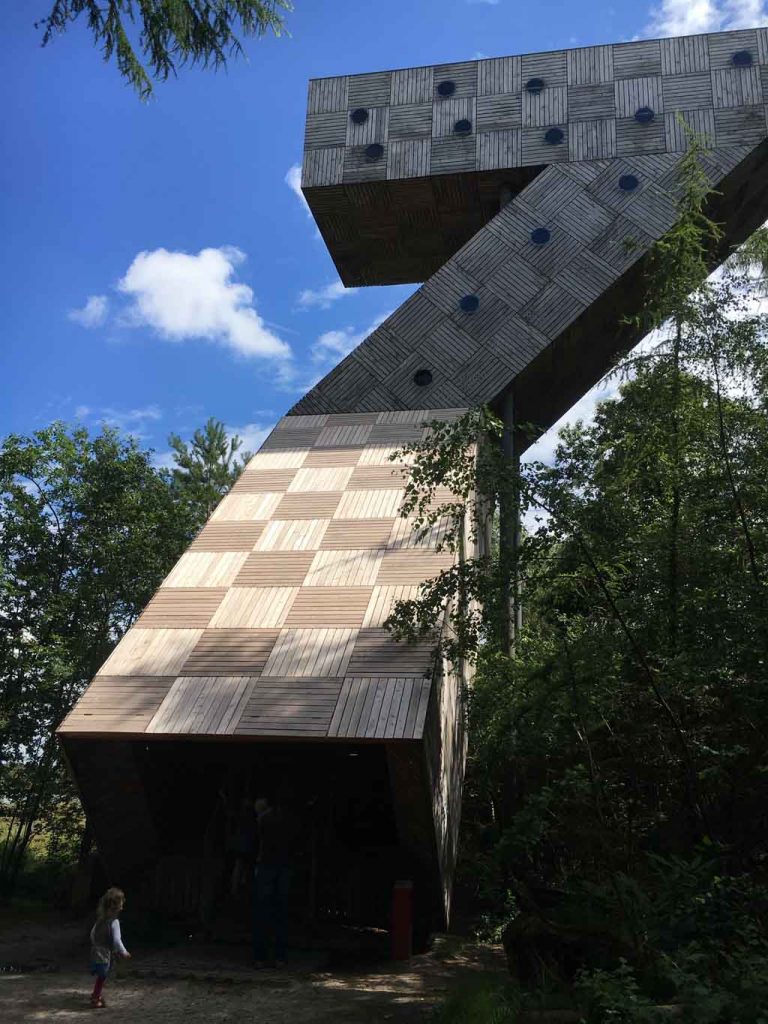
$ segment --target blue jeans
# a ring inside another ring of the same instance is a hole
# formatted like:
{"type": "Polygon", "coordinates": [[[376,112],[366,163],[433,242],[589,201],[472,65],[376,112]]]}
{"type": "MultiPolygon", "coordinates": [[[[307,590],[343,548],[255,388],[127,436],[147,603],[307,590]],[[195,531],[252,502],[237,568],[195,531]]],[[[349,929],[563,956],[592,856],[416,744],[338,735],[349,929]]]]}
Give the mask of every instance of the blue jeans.
{"type": "Polygon", "coordinates": [[[291,869],[285,864],[258,864],[255,869],[253,909],[253,952],[254,960],[261,961],[267,960],[267,948],[271,937],[274,939],[274,956],[276,960],[284,960],[286,954],[287,934],[288,900],[290,891],[291,869]]]}

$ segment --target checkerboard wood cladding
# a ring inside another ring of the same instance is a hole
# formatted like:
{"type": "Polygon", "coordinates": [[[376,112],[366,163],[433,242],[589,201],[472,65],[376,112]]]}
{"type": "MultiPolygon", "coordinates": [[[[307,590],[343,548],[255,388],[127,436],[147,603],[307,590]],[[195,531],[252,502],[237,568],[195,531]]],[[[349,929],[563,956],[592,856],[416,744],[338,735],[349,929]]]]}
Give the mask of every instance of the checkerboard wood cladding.
{"type": "Polygon", "coordinates": [[[61,727],[61,733],[238,736],[353,737],[371,739],[418,739],[422,735],[431,689],[434,644],[428,641],[411,646],[395,643],[382,626],[396,600],[416,597],[419,583],[451,564],[453,556],[433,550],[445,534],[446,523],[438,523],[423,537],[416,532],[413,521],[398,516],[408,468],[392,464],[388,457],[400,444],[422,438],[426,419],[453,420],[465,410],[464,409],[286,417],[281,421],[165,581],[61,727]]]}
{"type": "MultiPolygon", "coordinates": [[[[311,80],[309,86],[302,185],[309,189],[365,182],[390,181],[535,164],[678,151],[686,146],[684,135],[663,128],[679,114],[735,108],[754,108],[764,128],[768,104],[768,29],[750,29],[706,35],[634,42],[393,71],[311,80]],[[647,105],[660,117],[648,131],[637,130],[634,114],[647,105]],[[548,126],[564,130],[562,145],[550,145],[543,137],[548,126]],[[366,160],[365,147],[376,141],[385,149],[380,160],[366,160]],[[369,114],[363,126],[353,126],[349,114],[362,106],[369,114]],[[733,66],[733,54],[746,51],[752,55],[752,66],[733,66]],[[453,125],[462,118],[470,121],[470,134],[456,134],[453,125]],[[534,77],[544,81],[541,91],[526,91],[526,83],[534,77]],[[453,83],[454,90],[443,97],[436,87],[447,80],[453,83]]],[[[727,122],[708,118],[713,145],[730,145],[727,122]]]]}

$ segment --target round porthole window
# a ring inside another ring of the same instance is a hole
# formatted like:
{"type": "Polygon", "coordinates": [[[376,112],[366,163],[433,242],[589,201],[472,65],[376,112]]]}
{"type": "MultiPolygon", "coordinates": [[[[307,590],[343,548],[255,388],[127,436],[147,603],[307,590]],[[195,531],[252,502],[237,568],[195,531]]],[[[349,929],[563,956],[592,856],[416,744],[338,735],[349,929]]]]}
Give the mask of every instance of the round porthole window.
{"type": "Polygon", "coordinates": [[[456,87],[455,83],[451,80],[444,80],[439,83],[436,90],[439,95],[443,97],[448,97],[454,94],[456,87]]]}
{"type": "Polygon", "coordinates": [[[413,379],[415,384],[420,387],[427,386],[432,383],[432,373],[427,369],[419,369],[414,375],[413,379]]]}
{"type": "Polygon", "coordinates": [[[655,119],[655,113],[652,108],[646,106],[638,109],[635,114],[635,120],[643,125],[651,122],[655,119]]]}
{"type": "Polygon", "coordinates": [[[472,123],[467,119],[460,119],[454,123],[454,133],[462,135],[470,134],[472,130],[472,123]]]}
{"type": "Polygon", "coordinates": [[[378,143],[374,143],[365,148],[365,157],[368,162],[374,162],[379,160],[382,156],[384,152],[384,149],[382,145],[378,143]]]}
{"type": "Polygon", "coordinates": [[[362,125],[367,121],[369,116],[368,111],[364,108],[358,108],[353,110],[350,116],[352,122],[357,125],[362,125]]]}
{"type": "Polygon", "coordinates": [[[546,228],[540,227],[533,230],[530,235],[532,243],[539,245],[547,244],[551,237],[551,232],[546,228]]]}
{"type": "Polygon", "coordinates": [[[530,79],[526,83],[525,88],[528,93],[532,95],[539,95],[544,89],[546,84],[543,78],[535,77],[530,79]]]}
{"type": "Polygon", "coordinates": [[[619,188],[623,191],[629,192],[636,190],[639,186],[639,180],[634,174],[625,174],[620,177],[619,182],[619,188]]]}
{"type": "Polygon", "coordinates": [[[545,134],[545,141],[550,145],[557,145],[563,142],[565,135],[564,131],[561,128],[555,127],[549,129],[545,134]]]}
{"type": "Polygon", "coordinates": [[[741,50],[733,54],[732,61],[733,65],[737,67],[750,67],[753,63],[753,58],[751,52],[747,50],[741,50]]]}
{"type": "Polygon", "coordinates": [[[479,297],[473,294],[469,294],[462,297],[459,302],[460,309],[467,313],[475,312],[479,306],[479,297]]]}

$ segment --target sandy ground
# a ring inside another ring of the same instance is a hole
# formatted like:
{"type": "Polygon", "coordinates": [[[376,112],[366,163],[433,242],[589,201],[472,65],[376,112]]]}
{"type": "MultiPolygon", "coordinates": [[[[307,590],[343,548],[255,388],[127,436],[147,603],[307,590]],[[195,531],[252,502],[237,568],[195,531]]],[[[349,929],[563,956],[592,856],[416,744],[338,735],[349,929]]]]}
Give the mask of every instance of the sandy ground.
{"type": "Polygon", "coordinates": [[[500,950],[461,944],[449,939],[438,940],[432,952],[400,965],[382,963],[344,969],[329,969],[320,953],[293,954],[286,970],[253,971],[247,961],[247,948],[194,945],[145,950],[134,945],[132,961],[122,961],[105,986],[108,1009],[96,1012],[87,1005],[91,982],[84,964],[88,950],[83,948],[83,923],[56,919],[27,919],[18,916],[0,923],[0,1020],[5,1024],[29,1024],[42,1021],[73,1022],[95,1013],[119,1024],[217,1024],[251,1022],[262,1024],[376,1024],[387,1021],[402,1024],[428,1023],[446,990],[465,974],[504,969],[500,950]]]}

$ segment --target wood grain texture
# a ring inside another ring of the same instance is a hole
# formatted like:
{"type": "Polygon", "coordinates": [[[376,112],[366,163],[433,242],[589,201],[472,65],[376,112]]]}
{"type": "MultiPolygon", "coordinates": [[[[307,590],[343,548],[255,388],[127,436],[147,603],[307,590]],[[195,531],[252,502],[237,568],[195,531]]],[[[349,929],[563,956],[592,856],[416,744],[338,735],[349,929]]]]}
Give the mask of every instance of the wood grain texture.
{"type": "Polygon", "coordinates": [[[209,522],[200,532],[190,546],[189,551],[243,551],[250,552],[264,529],[265,522],[225,522],[219,523],[209,522]]]}
{"type": "Polygon", "coordinates": [[[248,557],[234,582],[233,587],[256,587],[301,586],[314,558],[314,551],[282,551],[280,552],[255,552],[248,557]]]}
{"type": "Polygon", "coordinates": [[[135,624],[135,629],[158,628],[205,628],[208,624],[227,593],[227,588],[203,588],[171,588],[158,591],[135,624]]]}
{"type": "Polygon", "coordinates": [[[227,587],[232,584],[249,555],[244,551],[227,552],[196,551],[185,552],[163,582],[163,588],[227,587]]]}
{"type": "Polygon", "coordinates": [[[204,676],[259,675],[266,664],[279,635],[278,629],[210,628],[201,633],[193,649],[179,670],[179,674],[187,676],[204,676]]]}
{"type": "MultiPolygon", "coordinates": [[[[347,124],[344,145],[337,134],[341,110],[309,110],[305,176],[309,202],[346,284],[400,283],[428,278],[493,215],[499,188],[507,185],[520,192],[544,165],[598,160],[607,157],[681,151],[685,134],[674,130],[674,116],[687,111],[741,108],[765,103],[762,81],[767,67],[765,29],[606,45],[359,76],[361,96],[378,96],[377,102],[363,104],[371,115],[358,132],[347,124]],[[633,125],[635,112],[646,105],[656,112],[656,123],[643,133],[633,125]],[[385,157],[376,165],[364,159],[364,143],[375,139],[384,145],[385,157]],[[754,66],[743,70],[733,66],[733,56],[740,48],[752,54],[754,66]],[[435,87],[450,70],[455,89],[449,97],[440,96],[435,87]],[[543,137],[548,127],[562,128],[565,143],[549,145],[543,137]],[[454,125],[459,118],[471,121],[472,132],[468,138],[455,138],[454,125]],[[544,81],[539,91],[528,91],[524,84],[533,77],[544,81]],[[343,150],[343,189],[339,189],[339,150],[343,150]],[[389,99],[382,99],[389,81],[389,99]]],[[[715,145],[732,145],[727,126],[715,145]]],[[[388,402],[386,389],[376,391],[379,409],[388,402]]],[[[327,95],[338,95],[341,85],[334,80],[327,95]]],[[[343,405],[328,406],[328,412],[342,411],[343,405]]],[[[357,360],[349,361],[347,371],[351,375],[357,360]]],[[[348,94],[347,114],[355,108],[348,94]]]]}
{"type": "Polygon", "coordinates": [[[240,718],[251,688],[251,679],[241,676],[193,676],[177,678],[168,694],[147,728],[148,734],[191,734],[204,736],[224,735],[232,731],[233,724],[240,718]]]}
{"type": "Polygon", "coordinates": [[[324,586],[303,587],[299,590],[284,623],[286,627],[307,628],[351,627],[362,627],[373,590],[372,586],[348,586],[324,586]]]}
{"type": "Polygon", "coordinates": [[[203,633],[203,629],[171,629],[131,629],[123,638],[101,668],[99,675],[140,676],[154,677],[176,675],[203,633]]]}
{"type": "Polygon", "coordinates": [[[226,593],[215,614],[206,625],[216,628],[258,628],[282,626],[298,592],[298,587],[251,587],[235,586],[226,593]]]}
{"type": "Polygon", "coordinates": [[[93,681],[86,692],[62,723],[58,731],[63,734],[84,732],[143,733],[170,690],[173,679],[167,676],[114,676],[98,675],[93,681]]]}
{"type": "Polygon", "coordinates": [[[328,677],[344,676],[359,630],[350,628],[305,629],[284,629],[277,639],[262,672],[263,677],[275,676],[279,677],[330,676],[328,677]]]}

